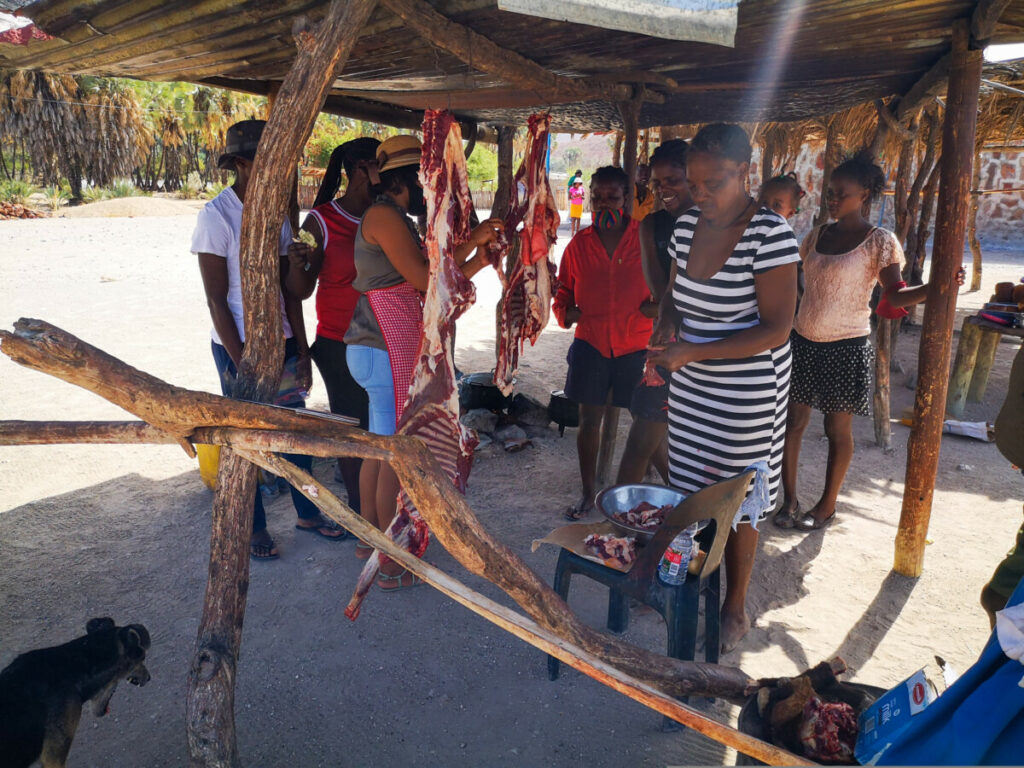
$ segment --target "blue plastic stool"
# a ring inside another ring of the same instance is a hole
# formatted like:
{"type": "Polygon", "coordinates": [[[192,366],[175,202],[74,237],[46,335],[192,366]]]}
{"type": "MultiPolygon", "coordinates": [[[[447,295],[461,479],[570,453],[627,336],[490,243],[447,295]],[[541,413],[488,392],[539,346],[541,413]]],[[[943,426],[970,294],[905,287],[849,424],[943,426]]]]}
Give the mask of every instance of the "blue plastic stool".
{"type": "MultiPolygon", "coordinates": [[[[720,564],[733,519],[743,501],[754,473],[746,472],[736,477],[717,483],[687,497],[669,514],[628,572],[622,572],[562,549],[557,562],[553,588],[567,602],[572,574],[581,574],[610,588],[606,629],[615,634],[625,632],[629,623],[629,602],[631,597],[655,609],[665,620],[668,632],[667,656],[682,660],[695,661],[700,598],[705,599],[705,661],[717,664],[720,650],[720,564]],[[704,520],[712,521],[696,538],[707,555],[698,574],[692,574],[680,585],[665,585],[657,576],[657,567],[667,547],[679,532],[693,523],[704,520]]],[[[549,680],[558,680],[561,661],[548,655],[549,680]]],[[[673,720],[666,718],[666,724],[678,725],[673,720]]]]}

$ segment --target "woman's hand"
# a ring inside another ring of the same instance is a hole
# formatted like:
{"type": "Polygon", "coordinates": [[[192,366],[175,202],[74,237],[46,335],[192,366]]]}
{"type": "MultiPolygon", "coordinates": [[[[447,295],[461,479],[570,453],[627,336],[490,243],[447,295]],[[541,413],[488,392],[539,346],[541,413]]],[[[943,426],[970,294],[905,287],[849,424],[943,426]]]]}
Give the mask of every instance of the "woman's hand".
{"type": "Polygon", "coordinates": [[[504,222],[498,218],[491,218],[482,222],[473,229],[470,235],[470,241],[477,247],[484,247],[497,240],[504,227],[504,222]]]}
{"type": "Polygon", "coordinates": [[[673,342],[660,346],[651,345],[648,349],[655,353],[648,358],[651,366],[660,366],[671,372],[678,371],[690,362],[694,362],[696,358],[694,354],[694,345],[687,342],[673,342]]]}
{"type": "Polygon", "coordinates": [[[298,271],[308,271],[310,264],[310,259],[315,249],[305,243],[299,242],[292,242],[289,246],[287,253],[289,264],[289,268],[298,271]]]}
{"type": "Polygon", "coordinates": [[[664,319],[660,319],[655,324],[651,335],[648,348],[651,349],[661,349],[675,340],[675,329],[670,322],[666,322],[664,319]]]}
{"type": "Polygon", "coordinates": [[[581,310],[578,307],[574,306],[568,308],[565,313],[565,319],[567,328],[578,322],[582,316],[581,310]]]}
{"type": "Polygon", "coordinates": [[[966,276],[966,270],[962,265],[955,274],[954,277],[955,284],[959,287],[961,287],[965,284],[966,276]]]}

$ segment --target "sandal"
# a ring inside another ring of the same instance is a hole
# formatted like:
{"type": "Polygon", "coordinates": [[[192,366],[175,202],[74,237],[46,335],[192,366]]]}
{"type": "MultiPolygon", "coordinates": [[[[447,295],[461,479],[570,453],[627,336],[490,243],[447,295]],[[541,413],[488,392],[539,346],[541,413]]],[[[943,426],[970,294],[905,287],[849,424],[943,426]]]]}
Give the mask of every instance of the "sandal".
{"type": "Polygon", "coordinates": [[[375,550],[373,547],[361,541],[357,541],[355,548],[355,552],[357,559],[366,560],[370,558],[375,550]]]}
{"type": "Polygon", "coordinates": [[[795,527],[797,522],[802,516],[802,511],[798,503],[794,510],[787,512],[784,507],[779,510],[772,519],[773,524],[778,527],[784,529],[791,529],[795,527]]]}
{"type": "Polygon", "coordinates": [[[250,557],[254,560],[273,560],[278,559],[279,553],[273,540],[259,543],[255,542],[250,542],[250,557]]]}
{"type": "Polygon", "coordinates": [[[830,516],[820,521],[816,519],[813,515],[809,513],[805,514],[800,518],[794,522],[794,528],[804,531],[811,531],[824,529],[832,524],[835,520],[836,515],[834,511],[830,516]]]}
{"type": "Polygon", "coordinates": [[[377,582],[378,586],[382,592],[394,592],[405,589],[409,589],[420,586],[427,582],[409,571],[405,570],[396,575],[391,576],[381,573],[378,577],[377,582]],[[412,578],[412,583],[404,583],[403,580],[407,575],[412,578]]]}
{"type": "Polygon", "coordinates": [[[590,507],[581,509],[579,506],[574,505],[570,505],[565,511],[563,515],[565,519],[575,523],[587,517],[591,509],[590,507]]]}
{"type": "Polygon", "coordinates": [[[306,526],[296,523],[295,528],[298,530],[315,534],[323,538],[333,541],[342,541],[348,538],[348,532],[343,528],[332,521],[320,517],[320,525],[310,526],[306,526]]]}

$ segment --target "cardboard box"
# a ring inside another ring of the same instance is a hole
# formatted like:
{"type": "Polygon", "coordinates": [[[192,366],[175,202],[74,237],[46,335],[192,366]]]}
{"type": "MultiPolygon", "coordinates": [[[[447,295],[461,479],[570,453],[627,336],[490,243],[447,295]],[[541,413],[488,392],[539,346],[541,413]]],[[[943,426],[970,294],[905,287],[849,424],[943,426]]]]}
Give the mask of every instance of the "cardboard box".
{"type": "Polygon", "coordinates": [[[936,697],[935,691],[922,669],[881,696],[858,717],[859,732],[855,748],[855,757],[861,765],[873,765],[887,748],[897,741],[904,730],[910,725],[912,718],[924,710],[936,697]]]}

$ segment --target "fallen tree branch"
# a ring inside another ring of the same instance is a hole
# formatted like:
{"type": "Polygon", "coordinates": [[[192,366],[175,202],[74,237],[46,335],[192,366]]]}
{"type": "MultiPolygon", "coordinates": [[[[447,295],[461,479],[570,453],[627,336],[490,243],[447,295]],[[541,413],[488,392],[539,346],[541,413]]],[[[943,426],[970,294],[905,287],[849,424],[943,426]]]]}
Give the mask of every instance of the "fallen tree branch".
{"type": "Polygon", "coordinates": [[[242,433],[195,431],[195,427],[239,426],[272,431],[262,437],[269,450],[336,456],[386,457],[398,475],[402,485],[428,523],[434,536],[465,568],[499,586],[543,628],[603,659],[608,664],[672,696],[705,695],[740,701],[755,689],[752,679],[739,669],[664,657],[599,632],[581,622],[560,597],[517,554],[492,536],[481,524],[462,495],[456,491],[424,443],[416,438],[372,435],[328,418],[255,403],[235,401],[173,386],[129,366],[56,327],[40,321],[19,320],[14,334],[0,330],[0,350],[16,361],[87,388],[143,418],[155,414],[162,428],[175,435],[242,448],[242,433]],[[322,452],[313,450],[319,439],[322,452]]]}

